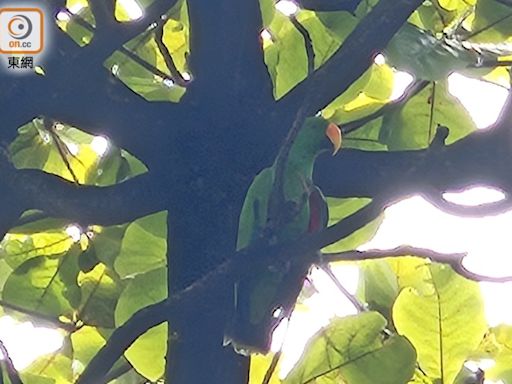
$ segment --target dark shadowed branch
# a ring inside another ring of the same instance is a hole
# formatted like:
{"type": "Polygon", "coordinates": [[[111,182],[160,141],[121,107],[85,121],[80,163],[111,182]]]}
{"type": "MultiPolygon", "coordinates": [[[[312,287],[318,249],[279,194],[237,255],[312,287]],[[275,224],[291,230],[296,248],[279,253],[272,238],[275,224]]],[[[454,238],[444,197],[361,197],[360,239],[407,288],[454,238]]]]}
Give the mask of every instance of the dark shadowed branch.
{"type": "Polygon", "coordinates": [[[353,12],[361,1],[362,0],[300,0],[298,2],[302,8],[323,12],[326,11],[344,11],[353,12]]]}
{"type": "MultiPolygon", "coordinates": [[[[139,217],[165,209],[165,195],[159,196],[158,181],[152,179],[151,174],[145,174],[116,185],[109,187],[80,186],[66,181],[59,177],[37,170],[17,170],[3,154],[0,158],[0,175],[2,182],[0,188],[1,196],[14,194],[22,210],[31,209],[40,209],[50,216],[66,218],[80,223],[84,225],[89,224],[111,225],[134,220],[139,217]],[[127,210],[128,205],[131,209],[127,210]]],[[[0,228],[2,230],[8,229],[14,222],[5,222],[2,217],[0,228]]]]}

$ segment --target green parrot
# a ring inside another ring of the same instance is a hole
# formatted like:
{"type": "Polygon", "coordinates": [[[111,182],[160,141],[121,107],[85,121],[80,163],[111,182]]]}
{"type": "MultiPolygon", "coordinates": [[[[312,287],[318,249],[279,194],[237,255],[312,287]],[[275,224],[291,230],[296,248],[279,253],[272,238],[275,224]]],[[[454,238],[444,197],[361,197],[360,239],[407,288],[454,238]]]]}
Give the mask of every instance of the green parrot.
{"type": "MultiPolygon", "coordinates": [[[[285,165],[281,186],[284,196],[284,205],[277,210],[281,220],[271,217],[269,203],[275,191],[276,162],[271,166],[261,171],[254,179],[248,191],[240,214],[237,244],[238,251],[258,242],[280,243],[292,241],[299,238],[304,234],[321,230],[327,225],[327,206],[322,193],[313,183],[312,178],[315,159],[322,152],[332,149],[334,155],[341,147],[342,137],[340,127],[320,117],[307,118],[290,148],[285,165]],[[275,222],[283,222],[278,226],[272,225],[275,222]]],[[[254,271],[250,276],[236,282],[234,296],[234,313],[225,333],[225,344],[231,343],[237,352],[246,355],[253,352],[265,353],[269,351],[272,333],[282,319],[290,314],[309,270],[309,265],[298,265],[299,263],[281,262],[281,265],[275,265],[254,271]]]]}

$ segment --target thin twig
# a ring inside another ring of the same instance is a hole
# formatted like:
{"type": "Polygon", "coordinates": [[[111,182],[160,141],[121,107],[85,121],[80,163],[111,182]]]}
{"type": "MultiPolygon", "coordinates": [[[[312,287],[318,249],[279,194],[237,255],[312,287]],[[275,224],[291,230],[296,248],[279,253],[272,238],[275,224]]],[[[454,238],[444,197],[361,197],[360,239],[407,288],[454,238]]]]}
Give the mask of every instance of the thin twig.
{"type": "Polygon", "coordinates": [[[430,98],[429,100],[430,104],[429,118],[428,137],[428,144],[432,143],[431,142],[432,136],[432,132],[434,124],[435,105],[436,101],[436,82],[432,80],[432,88],[430,98]]]}
{"type": "Polygon", "coordinates": [[[291,22],[299,33],[303,36],[307,58],[308,70],[307,72],[309,77],[314,71],[315,67],[315,54],[312,39],[310,34],[308,30],[299,22],[295,16],[291,16],[290,19],[291,22]]]}
{"type": "Polygon", "coordinates": [[[0,340],[0,351],[4,358],[5,365],[7,369],[7,373],[10,381],[13,384],[23,384],[23,381],[21,379],[19,374],[14,365],[6,347],[5,346],[2,340],[0,340]]]}
{"type": "Polygon", "coordinates": [[[450,265],[455,272],[468,279],[478,282],[487,281],[485,282],[502,283],[512,281],[512,276],[495,277],[478,274],[468,270],[463,266],[463,261],[467,254],[465,253],[440,253],[429,249],[419,248],[408,246],[403,246],[392,249],[384,250],[350,251],[346,252],[326,254],[322,255],[321,261],[326,262],[372,260],[376,259],[411,256],[428,259],[432,261],[445,264],[450,265]]]}
{"type": "Polygon", "coordinates": [[[155,41],[160,52],[164,59],[166,65],[169,70],[174,81],[181,86],[186,87],[188,83],[177,68],[167,46],[165,44],[163,40],[163,32],[165,24],[162,22],[155,30],[155,41]]]}
{"type": "Polygon", "coordinates": [[[170,80],[174,81],[169,75],[147,62],[140,57],[135,53],[128,49],[123,46],[119,48],[120,53],[121,52],[138,64],[145,68],[147,70],[151,72],[151,73],[160,77],[164,80],[170,80]]]}
{"type": "Polygon", "coordinates": [[[282,349],[275,353],[262,381],[262,384],[269,384],[271,380],[277,366],[282,355],[282,349]]]}
{"type": "Polygon", "coordinates": [[[80,184],[79,180],[71,166],[68,157],[69,150],[63,146],[66,146],[63,144],[61,139],[60,139],[55,131],[54,126],[54,122],[47,118],[44,118],[43,121],[45,128],[52,138],[58,151],[60,156],[66,167],[68,171],[71,175],[75,184],[79,185],[80,184]]]}
{"type": "Polygon", "coordinates": [[[363,303],[362,303],[343,286],[332,270],[331,266],[327,263],[318,263],[318,267],[322,269],[327,275],[335,285],[338,290],[350,301],[359,312],[365,312],[367,309],[363,303]]]}
{"type": "Polygon", "coordinates": [[[482,28],[472,32],[467,36],[466,35],[465,39],[469,39],[474,37],[477,35],[486,31],[500,23],[511,17],[512,17],[512,13],[510,13],[505,15],[491,23],[483,27],[482,28]]]}

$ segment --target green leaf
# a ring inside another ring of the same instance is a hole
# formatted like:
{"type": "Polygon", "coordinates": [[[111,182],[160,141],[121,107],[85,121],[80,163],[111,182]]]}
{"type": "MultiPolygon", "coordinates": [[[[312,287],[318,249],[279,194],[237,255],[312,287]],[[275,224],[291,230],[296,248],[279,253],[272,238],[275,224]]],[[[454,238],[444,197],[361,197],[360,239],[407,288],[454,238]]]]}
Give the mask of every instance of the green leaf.
{"type": "MultiPolygon", "coordinates": [[[[373,64],[368,70],[345,91],[326,107],[322,112],[323,117],[341,126],[345,123],[362,118],[375,112],[388,102],[393,90],[394,78],[394,74],[391,68],[386,65],[379,65],[373,64]]],[[[346,146],[346,142],[344,142],[344,147],[346,146]]]]}
{"type": "Polygon", "coordinates": [[[303,10],[297,15],[297,19],[308,32],[312,43],[314,54],[314,68],[317,69],[323,64],[337,51],[341,44],[357,25],[357,20],[353,15],[348,12],[316,12],[303,10]]]}
{"type": "Polygon", "coordinates": [[[431,277],[429,291],[420,292],[413,288],[407,288],[403,289],[397,299],[393,308],[393,319],[397,331],[408,338],[416,349],[420,366],[431,378],[438,379],[447,384],[452,383],[464,362],[470,353],[476,349],[486,330],[482,297],[477,283],[469,281],[459,276],[448,266],[433,264],[425,267],[429,269],[431,277]]]}
{"type": "Polygon", "coordinates": [[[145,165],[127,152],[117,147],[104,138],[99,138],[66,124],[54,122],[51,130],[47,130],[43,122],[43,118],[36,118],[18,129],[18,137],[9,145],[10,158],[17,169],[38,169],[61,177],[70,181],[74,181],[73,174],[80,184],[103,186],[113,185],[148,171],[145,165]],[[95,145],[95,141],[104,140],[106,148],[99,153],[99,149],[95,145]],[[68,170],[68,164],[73,173],[68,170]]]}
{"type": "Polygon", "coordinates": [[[449,128],[449,135],[445,143],[449,145],[475,131],[476,127],[469,114],[459,101],[449,93],[447,82],[440,82],[428,86],[416,95],[408,100],[402,107],[384,115],[379,137],[379,142],[386,145],[390,151],[423,149],[429,146],[435,135],[435,130],[438,124],[449,128]]]}
{"type": "Polygon", "coordinates": [[[477,54],[473,51],[465,49],[462,45],[447,45],[445,40],[439,39],[429,33],[418,28],[408,23],[406,23],[397,33],[389,43],[384,53],[391,65],[402,71],[408,72],[418,79],[433,81],[445,80],[449,74],[459,70],[465,69],[468,65],[477,63],[477,54]]]}
{"type": "MultiPolygon", "coordinates": [[[[357,247],[370,240],[374,235],[379,226],[382,219],[378,218],[370,222],[347,237],[322,249],[322,252],[327,253],[333,253],[356,249],[357,247]]],[[[329,218],[328,225],[332,225],[358,211],[371,202],[371,199],[367,198],[332,198],[328,197],[326,200],[328,205],[329,213],[329,218]]]]}
{"type": "Polygon", "coordinates": [[[274,97],[276,100],[282,97],[296,85],[307,77],[307,57],[305,47],[304,39],[287,17],[276,11],[273,21],[268,28],[273,40],[264,44],[264,59],[266,64],[274,86],[274,97]]]}
{"type": "MultiPolygon", "coordinates": [[[[266,64],[274,86],[274,98],[278,100],[308,76],[308,59],[306,51],[304,37],[287,17],[280,13],[269,10],[275,6],[269,2],[262,1],[261,4],[267,32],[273,37],[269,40],[264,40],[264,55],[266,64]],[[273,21],[268,22],[271,16],[273,21]]],[[[315,12],[302,9],[295,18],[308,32],[314,52],[314,68],[317,69],[329,59],[336,51],[344,40],[357,24],[357,19],[348,12],[315,12]]]]}
{"type": "Polygon", "coordinates": [[[391,309],[395,300],[398,295],[399,289],[397,278],[393,270],[386,260],[374,260],[372,261],[366,261],[361,263],[360,276],[361,283],[364,300],[368,305],[371,310],[379,311],[388,321],[391,321],[391,309]]]}
{"type": "Polygon", "coordinates": [[[115,322],[114,315],[117,302],[125,285],[113,271],[109,269],[103,264],[98,264],[95,268],[87,273],[81,272],[78,277],[78,284],[81,290],[81,300],[78,317],[81,321],[88,325],[98,326],[106,328],[115,328],[115,322]]]}
{"type": "Polygon", "coordinates": [[[470,6],[474,6],[477,2],[477,0],[438,0],[439,5],[449,11],[456,11],[460,9],[467,9],[469,5],[470,6]]]}
{"type": "MultiPolygon", "coordinates": [[[[270,353],[266,355],[257,354],[251,355],[250,360],[249,380],[249,384],[261,384],[267,373],[275,355],[274,353],[270,353]]],[[[280,361],[276,366],[270,379],[267,384],[279,384],[282,382],[279,378],[280,366],[280,361]]]]}
{"type": "Polygon", "coordinates": [[[5,284],[2,297],[7,302],[37,312],[58,317],[64,315],[71,318],[81,299],[81,293],[77,283],[77,277],[79,272],[78,261],[79,249],[75,245],[65,257],[47,256],[30,259],[24,262],[11,273],[5,284]]]}
{"type": "Polygon", "coordinates": [[[475,32],[479,30],[479,33],[472,37],[471,41],[483,43],[499,43],[512,39],[512,8],[495,0],[479,0],[476,5],[474,20],[471,26],[471,30],[475,32]]]}
{"type": "Polygon", "coordinates": [[[92,247],[94,248],[97,258],[102,262],[111,268],[114,268],[115,261],[121,251],[122,242],[128,227],[131,224],[129,223],[119,225],[103,227],[99,226],[92,226],[93,236],[91,240],[92,247]]]}
{"type": "Polygon", "coordinates": [[[96,327],[84,326],[71,334],[68,339],[72,349],[72,355],[74,363],[74,375],[77,376],[82,373],[87,365],[97,353],[106,343],[106,337],[102,335],[96,327]]]}
{"type": "MultiPolygon", "coordinates": [[[[143,274],[139,274],[129,281],[118,302],[115,313],[116,325],[119,326],[128,320],[135,312],[149,305],[159,302],[167,297],[167,268],[160,268],[143,274]]],[[[139,373],[151,380],[157,380],[163,375],[165,368],[165,356],[167,348],[167,324],[163,324],[152,328],[145,333],[125,352],[125,356],[139,373]]]]}
{"type": "Polygon", "coordinates": [[[128,225],[123,239],[119,256],[115,259],[114,266],[115,270],[123,278],[135,275],[163,267],[167,266],[167,211],[162,211],[139,219],[128,225]]]}
{"type": "MultiPolygon", "coordinates": [[[[167,80],[172,79],[171,73],[155,41],[155,32],[146,31],[125,44],[123,47],[148,65],[145,66],[122,51],[116,51],[104,62],[104,66],[117,78],[133,91],[149,101],[166,101],[178,103],[187,89],[167,80]],[[163,78],[164,73],[168,79],[163,78]]],[[[190,50],[188,6],[186,0],[180,0],[166,15],[167,19],[164,25],[163,37],[162,41],[167,48],[178,71],[184,74],[188,69],[188,59],[190,50]]]]}
{"type": "Polygon", "coordinates": [[[503,324],[496,327],[491,328],[480,345],[478,351],[482,358],[491,358],[495,361],[495,365],[485,371],[485,377],[496,382],[501,380],[506,384],[512,384],[512,326],[503,324]]]}
{"type": "Polygon", "coordinates": [[[19,372],[24,383],[37,384],[72,384],[74,380],[71,355],[72,355],[71,347],[68,340],[66,340],[62,348],[57,352],[40,357],[28,367],[19,372]]]}
{"type": "Polygon", "coordinates": [[[413,346],[404,338],[399,336],[384,337],[383,331],[386,325],[386,320],[379,314],[375,312],[367,312],[359,315],[336,319],[326,328],[317,333],[307,345],[300,360],[284,381],[285,384],[301,384],[319,382],[326,384],[343,382],[349,384],[394,384],[407,383],[414,373],[416,357],[413,346]]]}

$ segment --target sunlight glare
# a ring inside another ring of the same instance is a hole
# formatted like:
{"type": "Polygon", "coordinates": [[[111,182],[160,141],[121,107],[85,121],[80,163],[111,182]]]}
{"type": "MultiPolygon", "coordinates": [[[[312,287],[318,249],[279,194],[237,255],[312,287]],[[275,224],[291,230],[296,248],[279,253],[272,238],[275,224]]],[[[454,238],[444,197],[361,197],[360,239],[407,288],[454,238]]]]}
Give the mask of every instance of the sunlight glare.
{"type": "Polygon", "coordinates": [[[175,83],[172,79],[168,78],[166,78],[162,80],[162,82],[166,87],[170,88],[174,87],[175,83]]]}
{"type": "Polygon", "coordinates": [[[109,142],[105,137],[101,136],[95,136],[92,141],[90,145],[93,150],[97,155],[101,157],[102,156],[106,153],[109,147],[109,142]]]}
{"type": "Polygon", "coordinates": [[[79,242],[81,238],[82,232],[81,228],[77,225],[70,225],[66,227],[65,231],[71,239],[75,242],[79,242]]]}
{"type": "Polygon", "coordinates": [[[78,155],[79,151],[79,147],[76,143],[68,142],[65,144],[70,153],[74,156],[78,155]]]}
{"type": "Polygon", "coordinates": [[[277,10],[286,16],[293,16],[297,14],[299,10],[298,4],[294,1],[290,0],[279,0],[275,5],[276,10],[277,10]]]}
{"type": "Polygon", "coordinates": [[[143,9],[140,5],[136,0],[118,0],[118,5],[122,7],[127,14],[129,19],[132,20],[137,20],[143,17],[144,15],[143,9]]]}
{"type": "Polygon", "coordinates": [[[460,100],[460,101],[468,111],[475,123],[479,129],[485,129],[495,123],[504,104],[508,93],[507,89],[491,83],[467,77],[457,73],[453,73],[448,79],[449,89],[450,93],[460,100]]]}
{"type": "Polygon", "coordinates": [[[391,101],[396,100],[401,97],[404,93],[407,87],[412,83],[414,79],[412,75],[406,72],[399,71],[395,71],[394,75],[394,79],[395,83],[390,98],[391,101]]]}
{"type": "Polygon", "coordinates": [[[68,22],[71,20],[71,16],[68,11],[64,10],[60,10],[56,15],[56,19],[59,21],[64,22],[68,22]]]}
{"type": "Polygon", "coordinates": [[[260,36],[264,42],[268,42],[266,43],[272,42],[272,36],[269,30],[265,29],[263,29],[260,34],[260,36]]]}
{"type": "Polygon", "coordinates": [[[76,14],[75,15],[81,12],[87,6],[87,2],[83,3],[84,2],[75,2],[75,3],[68,7],[68,11],[72,14],[76,14]]]}
{"type": "Polygon", "coordinates": [[[43,327],[36,327],[30,322],[19,322],[8,316],[4,316],[0,318],[0,339],[4,343],[15,366],[19,370],[27,367],[36,359],[40,356],[46,354],[56,351],[62,346],[63,338],[60,332],[55,329],[43,327]]]}
{"type": "Polygon", "coordinates": [[[384,65],[386,62],[385,56],[382,54],[380,53],[375,56],[374,61],[375,64],[381,66],[379,65],[384,65]]]}
{"type": "Polygon", "coordinates": [[[192,77],[191,76],[188,72],[183,72],[182,74],[182,78],[186,81],[190,81],[192,77]]]}
{"type": "Polygon", "coordinates": [[[475,187],[456,192],[447,192],[443,194],[443,198],[450,202],[452,202],[461,205],[471,206],[475,206],[483,204],[496,202],[500,201],[506,198],[505,194],[501,191],[497,189],[492,188],[483,186],[477,186],[475,187]]]}

